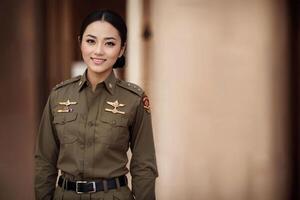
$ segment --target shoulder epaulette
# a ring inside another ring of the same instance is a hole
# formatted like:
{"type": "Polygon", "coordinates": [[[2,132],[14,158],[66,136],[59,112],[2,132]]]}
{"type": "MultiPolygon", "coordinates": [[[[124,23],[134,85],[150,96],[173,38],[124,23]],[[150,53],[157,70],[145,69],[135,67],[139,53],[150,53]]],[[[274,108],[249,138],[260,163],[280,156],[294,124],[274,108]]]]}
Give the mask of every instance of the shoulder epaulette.
{"type": "Polygon", "coordinates": [[[77,81],[81,79],[81,76],[78,76],[74,77],[70,79],[63,81],[55,86],[53,89],[53,90],[57,90],[57,89],[69,84],[70,84],[77,81]]]}
{"type": "Polygon", "coordinates": [[[133,83],[124,81],[123,80],[119,80],[118,82],[117,80],[118,85],[133,92],[134,93],[142,97],[144,93],[143,89],[137,85],[133,83]]]}

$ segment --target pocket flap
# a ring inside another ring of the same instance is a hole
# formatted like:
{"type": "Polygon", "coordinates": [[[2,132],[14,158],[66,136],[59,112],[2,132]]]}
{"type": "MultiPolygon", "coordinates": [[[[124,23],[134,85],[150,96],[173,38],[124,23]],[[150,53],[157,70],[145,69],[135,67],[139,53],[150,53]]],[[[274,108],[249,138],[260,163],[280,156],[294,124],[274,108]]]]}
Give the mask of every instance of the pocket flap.
{"type": "Polygon", "coordinates": [[[76,120],[77,116],[77,113],[69,113],[65,115],[65,122],[68,122],[76,120]]]}
{"type": "Polygon", "coordinates": [[[55,124],[64,124],[64,123],[76,120],[77,116],[77,113],[69,113],[62,115],[58,115],[54,117],[53,122],[55,124]]]}
{"type": "Polygon", "coordinates": [[[55,116],[53,120],[53,123],[56,124],[64,124],[64,116],[55,116]]]}
{"type": "Polygon", "coordinates": [[[101,120],[102,121],[106,123],[108,123],[115,126],[127,127],[128,119],[124,118],[110,118],[102,117],[101,120]]]}

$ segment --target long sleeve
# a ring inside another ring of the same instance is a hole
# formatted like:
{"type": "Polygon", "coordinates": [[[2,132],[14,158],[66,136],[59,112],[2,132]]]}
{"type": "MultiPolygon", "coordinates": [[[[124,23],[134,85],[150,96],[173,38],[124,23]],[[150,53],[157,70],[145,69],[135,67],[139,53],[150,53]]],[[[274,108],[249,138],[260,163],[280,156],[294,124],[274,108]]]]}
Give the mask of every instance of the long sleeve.
{"type": "Polygon", "coordinates": [[[53,198],[55,187],[58,171],[56,166],[59,149],[59,143],[56,134],[52,125],[53,116],[51,110],[50,102],[51,96],[50,96],[45,107],[41,120],[38,134],[36,139],[35,160],[35,192],[36,200],[49,200],[53,198]]]}
{"type": "Polygon", "coordinates": [[[155,200],[155,180],[158,175],[156,162],[155,149],[153,135],[150,111],[143,100],[148,97],[144,96],[139,105],[136,114],[134,124],[132,129],[131,136],[130,145],[132,153],[132,157],[130,165],[130,171],[132,178],[132,190],[136,200],[155,200]]]}

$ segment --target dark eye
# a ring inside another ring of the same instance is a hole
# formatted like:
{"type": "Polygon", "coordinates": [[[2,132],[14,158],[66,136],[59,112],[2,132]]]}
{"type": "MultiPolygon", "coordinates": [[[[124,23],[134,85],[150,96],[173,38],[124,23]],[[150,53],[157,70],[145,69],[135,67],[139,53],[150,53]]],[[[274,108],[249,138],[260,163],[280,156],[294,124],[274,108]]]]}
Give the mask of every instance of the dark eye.
{"type": "Polygon", "coordinates": [[[112,46],[110,47],[115,46],[115,43],[111,42],[108,42],[104,43],[108,46],[112,46]]]}
{"type": "Polygon", "coordinates": [[[87,39],[86,42],[89,44],[95,44],[95,40],[91,39],[87,39]]]}

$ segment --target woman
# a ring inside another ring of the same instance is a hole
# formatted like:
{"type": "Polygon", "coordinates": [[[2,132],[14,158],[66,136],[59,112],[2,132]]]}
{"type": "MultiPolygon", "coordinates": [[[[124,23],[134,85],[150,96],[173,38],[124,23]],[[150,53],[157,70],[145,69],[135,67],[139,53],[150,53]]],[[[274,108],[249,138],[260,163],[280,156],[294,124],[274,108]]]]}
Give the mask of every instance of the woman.
{"type": "Polygon", "coordinates": [[[36,143],[35,164],[35,190],[37,199],[121,199],[151,200],[155,199],[155,179],[158,175],[157,170],[149,104],[148,98],[138,86],[118,79],[114,76],[113,68],[122,67],[125,62],[124,53],[126,45],[127,29],[123,19],[118,15],[110,11],[95,11],[84,19],[80,31],[79,38],[82,56],[87,68],[86,72],[81,76],[65,81],[58,85],[52,90],[44,110],[36,143]],[[132,153],[130,171],[132,178],[132,193],[128,187],[126,175],[129,171],[126,166],[128,160],[126,152],[130,146],[132,153]],[[59,178],[56,188],[56,184],[59,168],[62,174],[59,178]]]}

